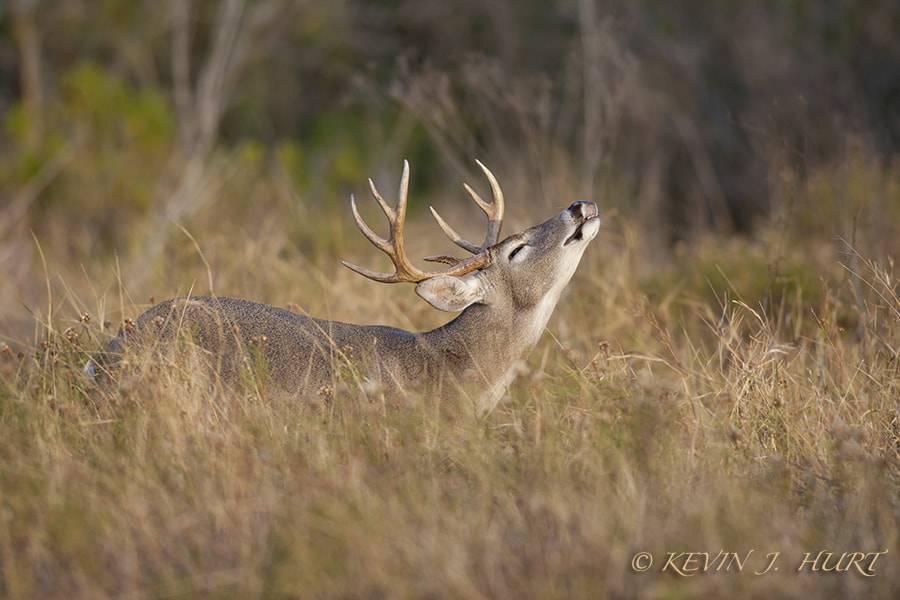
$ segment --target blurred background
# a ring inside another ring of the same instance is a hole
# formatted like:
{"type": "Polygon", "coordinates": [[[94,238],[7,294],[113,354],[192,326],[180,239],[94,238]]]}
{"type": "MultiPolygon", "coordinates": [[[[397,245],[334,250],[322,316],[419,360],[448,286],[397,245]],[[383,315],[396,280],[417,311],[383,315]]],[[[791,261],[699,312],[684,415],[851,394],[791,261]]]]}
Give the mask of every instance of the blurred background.
{"type": "MultiPolygon", "coordinates": [[[[338,258],[362,252],[366,243],[353,231],[346,210],[349,193],[364,195],[367,176],[393,196],[403,157],[412,165],[412,212],[425,221],[427,203],[464,205],[461,180],[482,183],[473,161],[479,157],[498,175],[510,199],[512,225],[530,224],[579,198],[597,201],[611,224],[628,224],[643,268],[665,267],[710,236],[744,237],[772,229],[817,251],[845,243],[870,256],[886,257],[896,250],[900,206],[900,7],[895,0],[686,1],[628,0],[303,0],[6,0],[0,3],[0,236],[0,302],[5,316],[39,302],[61,269],[70,278],[105,283],[118,278],[148,295],[187,291],[170,282],[172,267],[196,259],[198,245],[212,255],[217,247],[212,234],[195,243],[185,232],[215,231],[236,246],[284,231],[287,247],[316,263],[339,269],[338,258]]],[[[480,226],[478,213],[463,205],[454,217],[480,226]]]]}

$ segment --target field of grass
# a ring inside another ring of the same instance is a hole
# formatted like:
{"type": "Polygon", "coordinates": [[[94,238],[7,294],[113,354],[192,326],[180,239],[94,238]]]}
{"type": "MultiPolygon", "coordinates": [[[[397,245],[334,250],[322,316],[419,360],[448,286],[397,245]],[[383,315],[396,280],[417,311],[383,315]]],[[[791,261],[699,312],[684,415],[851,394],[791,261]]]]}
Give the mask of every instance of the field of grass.
{"type": "MultiPolygon", "coordinates": [[[[604,224],[526,367],[496,410],[484,419],[425,397],[367,399],[349,383],[324,407],[270,401],[262,388],[217,401],[183,364],[147,365],[140,379],[125,380],[109,403],[94,404],[80,366],[123,322],[165,297],[212,291],[288,307],[294,303],[315,316],[423,330],[447,319],[418,301],[410,288],[374,284],[340,267],[339,259],[379,267],[345,211],[309,208],[278,180],[239,171],[208,200],[178,225],[157,220],[129,223],[134,232],[109,252],[99,252],[91,231],[48,222],[36,238],[21,232],[3,246],[11,277],[4,282],[0,358],[0,598],[595,598],[889,598],[900,592],[900,302],[890,247],[880,246],[886,214],[854,195],[857,212],[845,220],[821,179],[797,189],[798,207],[746,237],[710,237],[679,246],[665,257],[648,255],[639,225],[605,208],[604,224]]],[[[412,255],[433,254],[434,227],[420,208],[410,216],[412,255]]],[[[541,220],[571,200],[561,198],[550,211],[510,198],[510,220],[520,225],[541,220]]],[[[873,193],[887,206],[900,206],[900,192],[885,178],[873,193]]]]}

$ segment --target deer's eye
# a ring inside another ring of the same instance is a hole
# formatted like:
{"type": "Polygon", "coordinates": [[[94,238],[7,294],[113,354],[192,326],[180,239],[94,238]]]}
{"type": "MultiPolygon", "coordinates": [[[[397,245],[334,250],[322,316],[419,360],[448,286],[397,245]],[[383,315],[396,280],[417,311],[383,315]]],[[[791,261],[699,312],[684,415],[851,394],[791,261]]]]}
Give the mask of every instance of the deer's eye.
{"type": "Polygon", "coordinates": [[[513,249],[508,255],[508,259],[511,260],[523,249],[528,245],[526,244],[521,244],[513,249]]]}

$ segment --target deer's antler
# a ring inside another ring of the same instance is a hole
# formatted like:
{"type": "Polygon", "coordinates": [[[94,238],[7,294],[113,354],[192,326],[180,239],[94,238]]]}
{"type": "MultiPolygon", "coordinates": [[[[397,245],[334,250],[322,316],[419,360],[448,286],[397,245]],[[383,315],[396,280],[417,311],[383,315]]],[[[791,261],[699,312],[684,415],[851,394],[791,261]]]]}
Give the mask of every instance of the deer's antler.
{"type": "MultiPolygon", "coordinates": [[[[405,159],[396,208],[392,208],[386,203],[370,178],[369,183],[371,192],[387,218],[390,226],[388,238],[379,237],[363,220],[356,207],[355,199],[351,194],[351,208],[354,219],[359,229],[370,242],[390,257],[395,267],[395,273],[389,274],[375,272],[343,261],[343,265],[368,278],[384,283],[403,282],[419,282],[438,275],[462,275],[486,267],[490,262],[487,250],[496,240],[488,244],[489,239],[499,237],[499,225],[491,221],[483,250],[456,235],[457,241],[450,233],[456,234],[437,216],[442,229],[459,245],[476,254],[464,260],[449,257],[439,262],[446,262],[452,264],[448,268],[436,271],[424,271],[411,264],[405,252],[403,234],[407,203],[409,176],[409,165],[405,159]],[[469,245],[464,247],[461,242],[469,245]],[[497,230],[492,233],[492,228],[497,230]]],[[[483,169],[488,175],[494,194],[494,203],[488,206],[467,185],[466,187],[485,212],[492,218],[498,212],[495,208],[490,212],[492,206],[496,206],[499,194],[499,218],[502,219],[503,205],[499,186],[491,173],[479,162],[483,169]]]]}
{"type": "MultiPolygon", "coordinates": [[[[474,254],[479,254],[498,242],[505,209],[503,194],[499,184],[492,172],[477,159],[476,162],[488,179],[492,193],[492,203],[487,203],[467,184],[463,184],[466,190],[487,216],[489,220],[485,238],[480,246],[468,241],[463,238],[444,221],[433,207],[429,207],[435,219],[445,234],[458,246],[474,254]]],[[[442,256],[425,258],[437,262],[449,262],[445,259],[453,257],[442,256]]]]}

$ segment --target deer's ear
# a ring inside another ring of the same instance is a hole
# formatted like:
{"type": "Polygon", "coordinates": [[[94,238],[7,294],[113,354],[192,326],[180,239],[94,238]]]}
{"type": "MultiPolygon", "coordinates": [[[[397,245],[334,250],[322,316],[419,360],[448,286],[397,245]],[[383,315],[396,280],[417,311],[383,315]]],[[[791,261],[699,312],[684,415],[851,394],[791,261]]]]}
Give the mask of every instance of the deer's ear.
{"type": "Polygon", "coordinates": [[[483,291],[480,279],[473,276],[459,276],[439,275],[418,283],[415,289],[416,293],[434,307],[440,310],[451,312],[461,311],[468,306],[483,299],[483,291]]]}

